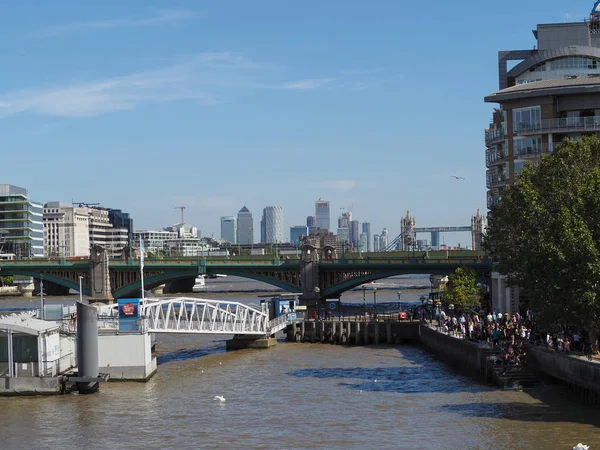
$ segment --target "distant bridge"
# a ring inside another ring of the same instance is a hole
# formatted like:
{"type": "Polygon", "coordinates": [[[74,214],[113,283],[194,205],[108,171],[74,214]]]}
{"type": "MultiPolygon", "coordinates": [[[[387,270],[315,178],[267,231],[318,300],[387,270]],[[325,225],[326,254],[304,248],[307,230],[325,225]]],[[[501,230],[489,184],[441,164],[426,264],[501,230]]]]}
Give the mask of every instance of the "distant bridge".
{"type": "MultiPolygon", "coordinates": [[[[171,281],[196,277],[200,274],[223,274],[248,278],[267,283],[288,292],[303,292],[303,299],[336,298],[344,292],[365,283],[397,275],[410,274],[433,274],[448,275],[460,267],[470,267],[480,276],[488,276],[491,271],[491,260],[482,252],[436,252],[430,256],[426,253],[413,256],[408,253],[372,253],[332,259],[328,259],[304,249],[300,258],[282,260],[277,257],[270,259],[255,259],[251,257],[213,258],[147,259],[144,265],[144,288],[152,289],[171,281]]],[[[91,258],[78,260],[35,259],[12,261],[0,261],[0,276],[19,275],[47,280],[70,289],[79,290],[80,276],[83,294],[96,301],[109,302],[113,299],[141,295],[140,263],[133,260],[109,260],[106,252],[93,252],[91,258]]]]}

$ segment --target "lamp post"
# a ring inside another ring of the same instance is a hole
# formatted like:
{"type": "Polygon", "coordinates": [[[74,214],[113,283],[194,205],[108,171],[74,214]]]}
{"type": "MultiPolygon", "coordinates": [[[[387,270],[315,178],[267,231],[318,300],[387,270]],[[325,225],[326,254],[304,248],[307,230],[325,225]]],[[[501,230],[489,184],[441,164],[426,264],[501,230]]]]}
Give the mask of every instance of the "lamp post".
{"type": "Polygon", "coordinates": [[[398,320],[400,320],[401,306],[401,292],[399,291],[397,292],[398,302],[398,320]]]}
{"type": "Polygon", "coordinates": [[[366,320],[367,313],[366,300],[366,286],[364,285],[362,286],[363,296],[363,307],[365,322],[366,320]]]}
{"type": "Polygon", "coordinates": [[[317,286],[314,287],[315,299],[315,308],[317,313],[317,317],[319,317],[319,308],[320,292],[320,288],[317,286]]]}
{"type": "Polygon", "coordinates": [[[374,298],[374,313],[375,321],[377,321],[377,309],[376,311],[377,306],[376,299],[377,289],[375,286],[373,290],[374,298]]]}
{"type": "Polygon", "coordinates": [[[429,307],[430,313],[430,325],[432,325],[433,313],[433,301],[434,300],[430,299],[427,302],[429,307]]]}
{"type": "Polygon", "coordinates": [[[82,282],[83,276],[80,275],[79,278],[79,298],[81,303],[83,303],[82,292],[82,282]]]}
{"type": "Polygon", "coordinates": [[[425,298],[422,294],[422,296],[420,296],[421,306],[421,312],[419,320],[423,320],[425,317],[424,310],[424,306],[425,298]]]}

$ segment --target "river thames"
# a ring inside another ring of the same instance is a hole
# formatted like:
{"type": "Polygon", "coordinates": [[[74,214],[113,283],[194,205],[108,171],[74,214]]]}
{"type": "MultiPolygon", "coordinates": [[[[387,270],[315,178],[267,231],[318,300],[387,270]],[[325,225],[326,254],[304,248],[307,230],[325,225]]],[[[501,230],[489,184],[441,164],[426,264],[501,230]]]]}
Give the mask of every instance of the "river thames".
{"type": "MultiPolygon", "coordinates": [[[[503,390],[480,384],[450,369],[417,346],[397,346],[342,347],[328,344],[301,344],[281,342],[269,350],[224,351],[226,336],[212,337],[157,335],[158,372],[148,383],[118,382],[103,384],[99,393],[88,396],[79,395],[0,398],[3,449],[108,449],[211,448],[244,449],[373,448],[414,449],[570,449],[579,442],[600,449],[600,421],[597,410],[570,399],[567,391],[558,385],[542,385],[534,389],[522,391],[503,390]],[[213,400],[216,395],[223,395],[227,400],[222,404],[213,400]]],[[[407,278],[396,281],[407,302],[418,300],[423,291],[415,288],[424,280],[407,278]]],[[[40,300],[0,299],[2,308],[36,307],[40,300]]],[[[256,294],[205,294],[208,298],[223,298],[251,303],[257,302],[256,294]]],[[[397,301],[396,288],[376,294],[382,301],[397,301]]],[[[362,302],[362,292],[350,292],[341,301],[362,302]]],[[[48,300],[64,303],[74,302],[76,296],[48,300]]]]}

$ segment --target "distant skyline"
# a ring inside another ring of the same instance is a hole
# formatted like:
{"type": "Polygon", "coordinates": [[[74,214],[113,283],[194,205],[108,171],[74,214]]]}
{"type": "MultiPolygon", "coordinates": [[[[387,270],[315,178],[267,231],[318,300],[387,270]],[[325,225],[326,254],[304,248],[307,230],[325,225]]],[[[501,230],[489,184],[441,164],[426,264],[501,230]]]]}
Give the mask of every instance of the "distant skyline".
{"type": "MultiPolygon", "coordinates": [[[[476,209],[486,210],[484,129],[488,126],[493,107],[482,98],[498,89],[497,52],[501,49],[533,48],[535,41],[531,32],[537,24],[584,19],[593,5],[593,0],[530,2],[507,1],[492,14],[478,2],[410,3],[386,0],[375,3],[335,0],[291,3],[274,0],[242,1],[159,1],[151,8],[143,1],[88,3],[59,0],[50,3],[23,1],[4,6],[0,18],[0,51],[6,68],[0,81],[1,182],[26,187],[34,200],[97,203],[131,213],[136,229],[157,229],[180,221],[180,206],[186,206],[185,218],[200,229],[203,236],[220,235],[220,216],[235,216],[244,204],[253,214],[256,237],[264,206],[284,205],[286,237],[291,226],[305,224],[318,198],[329,199],[332,225],[342,210],[352,204],[355,219],[370,222],[373,235],[386,227],[391,238],[400,233],[400,219],[409,209],[420,226],[467,225],[476,209]]],[[[446,245],[469,244],[470,236],[445,235],[446,245]]]]}

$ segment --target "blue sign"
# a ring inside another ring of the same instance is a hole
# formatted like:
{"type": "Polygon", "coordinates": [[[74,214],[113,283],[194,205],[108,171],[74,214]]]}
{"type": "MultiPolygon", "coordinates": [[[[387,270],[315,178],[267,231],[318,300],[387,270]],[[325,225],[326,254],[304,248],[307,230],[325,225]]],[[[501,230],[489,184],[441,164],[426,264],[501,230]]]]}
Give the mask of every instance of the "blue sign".
{"type": "Polygon", "coordinates": [[[337,302],[335,302],[331,301],[333,302],[329,302],[329,309],[333,311],[337,309],[337,302]]]}
{"type": "Polygon", "coordinates": [[[117,299],[118,308],[119,326],[119,331],[140,331],[140,314],[139,307],[140,299],[117,299]]]}

